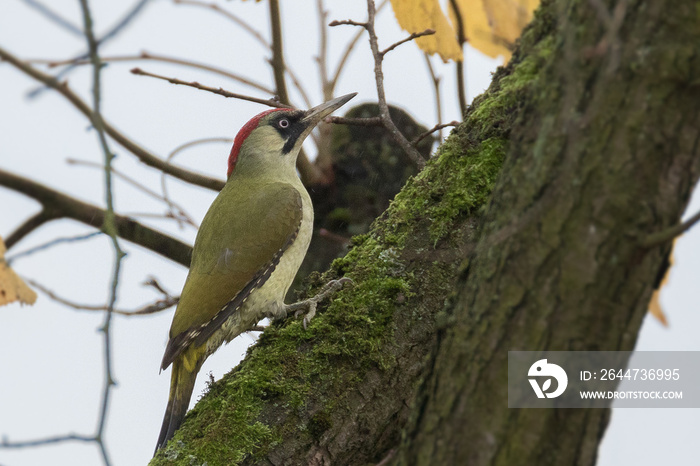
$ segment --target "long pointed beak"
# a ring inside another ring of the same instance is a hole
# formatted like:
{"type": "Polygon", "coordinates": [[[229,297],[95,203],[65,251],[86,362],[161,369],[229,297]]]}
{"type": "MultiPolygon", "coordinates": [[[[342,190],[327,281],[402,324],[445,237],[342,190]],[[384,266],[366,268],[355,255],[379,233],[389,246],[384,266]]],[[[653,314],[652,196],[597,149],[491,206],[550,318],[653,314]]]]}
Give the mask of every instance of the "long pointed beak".
{"type": "Polygon", "coordinates": [[[310,109],[306,113],[303,119],[304,122],[310,123],[310,127],[313,127],[324,118],[329,115],[334,111],[342,106],[358,94],[356,93],[352,93],[331,100],[310,109]]]}

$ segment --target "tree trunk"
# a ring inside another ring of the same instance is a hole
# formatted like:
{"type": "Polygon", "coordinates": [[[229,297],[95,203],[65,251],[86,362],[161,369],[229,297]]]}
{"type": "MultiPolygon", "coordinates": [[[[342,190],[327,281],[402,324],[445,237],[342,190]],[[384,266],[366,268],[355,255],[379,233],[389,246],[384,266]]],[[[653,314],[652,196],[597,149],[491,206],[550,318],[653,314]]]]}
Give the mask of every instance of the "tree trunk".
{"type": "Polygon", "coordinates": [[[609,416],[607,409],[521,410],[507,408],[507,350],[632,350],[652,291],[665,270],[672,237],[649,247],[647,237],[677,223],[700,172],[700,36],[695,1],[549,1],[545,0],[508,66],[497,71],[490,89],[473,103],[464,120],[422,172],[407,184],[369,234],[355,239],[351,251],[314,283],[315,287],[336,276],[350,276],[354,286],[338,293],[305,330],[293,319],[267,329],[237,368],[210,388],[168,446],[151,464],[269,464],[352,465],[363,464],[592,465],[609,416]]]}

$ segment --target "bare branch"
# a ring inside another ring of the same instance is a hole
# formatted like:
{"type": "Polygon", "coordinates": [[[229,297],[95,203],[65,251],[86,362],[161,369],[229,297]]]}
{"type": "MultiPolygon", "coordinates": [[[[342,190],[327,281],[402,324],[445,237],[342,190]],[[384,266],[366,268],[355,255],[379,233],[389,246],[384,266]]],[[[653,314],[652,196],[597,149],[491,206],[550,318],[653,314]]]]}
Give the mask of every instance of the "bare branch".
{"type": "MultiPolygon", "coordinates": [[[[427,53],[423,53],[424,57],[433,84],[435,95],[436,107],[437,123],[438,125],[442,123],[442,106],[440,88],[440,82],[441,78],[437,76],[432,65],[430,57],[427,53]]],[[[442,141],[442,130],[441,128],[438,137],[442,141]]]]}
{"type": "Polygon", "coordinates": [[[344,246],[348,245],[352,239],[350,237],[346,237],[332,232],[325,228],[320,228],[318,232],[319,236],[323,238],[344,246]]]}
{"type": "MultiPolygon", "coordinates": [[[[394,140],[404,151],[415,164],[420,168],[424,167],[426,161],[421,155],[398,129],[391,119],[384,89],[384,79],[382,65],[384,54],[407,40],[400,41],[384,51],[380,51],[378,47],[378,40],[374,26],[376,15],[375,5],[373,0],[367,0],[368,17],[367,22],[361,23],[353,20],[333,21],[328,26],[349,25],[360,26],[367,30],[369,37],[370,46],[375,65],[374,70],[378,100],[379,114],[379,119],[394,140]]],[[[337,123],[349,123],[348,119],[344,121],[333,117],[330,121],[337,123]]],[[[425,35],[426,31],[420,35],[425,35]]],[[[373,121],[371,125],[376,125],[373,121]]]]}
{"type": "Polygon", "coordinates": [[[286,66],[285,71],[289,76],[292,81],[292,83],[297,90],[301,96],[303,101],[307,108],[311,108],[313,105],[306,91],[297,75],[294,72],[290,66],[286,66]]]}
{"type": "MultiPolygon", "coordinates": [[[[110,30],[98,39],[94,40],[95,44],[100,46],[114,38],[120,33],[142,12],[144,8],[151,0],[139,0],[132,9],[127,12],[110,30]]],[[[88,56],[91,54],[88,50],[88,56]]]]}
{"type": "Polygon", "coordinates": [[[52,213],[52,212],[45,209],[41,209],[43,210],[28,219],[13,232],[9,235],[5,241],[5,244],[8,249],[17,243],[26,236],[45,223],[55,218],[52,213]]]}
{"type": "Polygon", "coordinates": [[[172,294],[170,293],[166,290],[164,288],[154,276],[149,276],[147,280],[146,280],[141,284],[144,286],[148,286],[152,287],[166,297],[172,297],[172,294]]]}
{"type": "MultiPolygon", "coordinates": [[[[334,90],[344,67],[352,51],[364,32],[365,31],[359,30],[346,47],[345,51],[338,64],[331,83],[334,90]]],[[[377,7],[376,11],[377,15],[387,4],[389,0],[383,0],[381,4],[377,7]]]]}
{"type": "MultiPolygon", "coordinates": [[[[65,218],[70,218],[101,230],[103,226],[106,211],[100,208],[81,201],[28,179],[15,175],[0,169],[0,185],[21,193],[36,200],[42,204],[52,219],[65,218]]],[[[116,215],[115,220],[119,236],[125,239],[155,252],[188,268],[190,262],[192,247],[172,237],[143,225],[126,216],[116,215]]]]}
{"type": "Polygon", "coordinates": [[[425,138],[431,134],[444,128],[449,127],[454,127],[459,125],[459,122],[455,120],[451,121],[451,122],[443,124],[438,124],[429,130],[426,131],[418,136],[412,141],[411,140],[411,145],[416,146],[425,138]]]}
{"type": "Polygon", "coordinates": [[[182,144],[178,146],[170,152],[167,158],[168,162],[172,159],[178,154],[183,151],[197,145],[220,142],[221,143],[226,143],[230,144],[234,141],[230,138],[224,137],[213,137],[211,138],[204,138],[195,140],[182,144]]]}
{"type": "Polygon", "coordinates": [[[370,46],[375,64],[374,69],[380,115],[384,126],[397,144],[399,144],[406,153],[419,168],[423,168],[425,164],[425,160],[417,150],[410,143],[394,124],[390,116],[384,89],[382,65],[383,55],[379,52],[377,35],[374,26],[376,12],[375,7],[374,0],[367,0],[368,12],[368,20],[365,26],[369,35],[370,46]]]}
{"type": "MultiPolygon", "coordinates": [[[[355,46],[365,31],[359,30],[351,40],[348,44],[336,68],[336,70],[330,83],[333,89],[334,89],[338,81],[344,67],[349,57],[355,46]]],[[[385,1],[383,4],[385,4],[386,0],[385,1]]]]}
{"type": "Polygon", "coordinates": [[[281,25],[281,18],[279,8],[279,0],[269,0],[270,22],[272,41],[272,58],[270,62],[272,66],[275,83],[276,93],[284,104],[289,104],[289,97],[287,91],[284,77],[286,68],[284,59],[282,38],[281,25]]]}
{"type": "Polygon", "coordinates": [[[357,22],[353,20],[335,20],[329,23],[329,27],[334,27],[342,25],[351,25],[361,27],[367,29],[368,27],[368,23],[357,22]]]}
{"type": "MultiPolygon", "coordinates": [[[[289,74],[297,88],[300,92],[307,105],[311,106],[309,99],[295,74],[287,66],[284,59],[281,25],[281,18],[278,0],[270,0],[269,2],[272,43],[271,47],[272,53],[272,59],[269,61],[273,69],[276,90],[282,103],[290,104],[290,101],[285,82],[285,72],[289,74]]],[[[302,147],[297,159],[297,165],[303,182],[308,185],[319,184],[327,182],[327,177],[320,171],[316,165],[310,162],[303,148],[302,147]]]]}
{"type": "Polygon", "coordinates": [[[35,0],[22,0],[25,4],[31,7],[55,24],[76,36],[83,37],[83,33],[81,29],[68,20],[41,3],[35,0]]]}
{"type": "MultiPolygon", "coordinates": [[[[196,6],[210,9],[224,16],[244,29],[262,45],[267,49],[272,50],[274,56],[274,46],[267,41],[260,32],[251,27],[247,22],[234,14],[214,3],[209,3],[193,0],[172,0],[175,4],[196,6]]],[[[299,92],[308,108],[312,107],[308,94],[301,84],[301,82],[291,68],[285,65],[282,71],[288,73],[293,83],[299,92]]],[[[290,104],[292,102],[283,98],[284,94],[279,89],[276,94],[280,95],[282,102],[290,104]]],[[[269,94],[274,94],[276,93],[266,89],[265,92],[269,94]]],[[[273,33],[273,43],[275,37],[273,33]]],[[[275,76],[277,82],[277,76],[275,76]]]]}
{"type": "Polygon", "coordinates": [[[370,127],[383,126],[383,122],[381,117],[350,118],[334,116],[326,117],[326,121],[335,124],[341,124],[357,126],[365,126],[370,127]]]}
{"type": "Polygon", "coordinates": [[[104,373],[105,382],[102,394],[102,401],[95,438],[102,454],[103,460],[106,466],[111,465],[103,433],[105,429],[112,389],[115,384],[112,373],[111,339],[110,330],[112,315],[117,299],[117,291],[121,269],[121,264],[125,255],[120,246],[118,239],[118,230],[115,219],[112,184],[112,170],[111,166],[114,155],[108,147],[103,120],[101,114],[101,73],[102,65],[98,52],[98,44],[93,33],[91,14],[87,0],[80,0],[84,22],[84,31],[93,68],[93,105],[92,120],[93,126],[96,130],[104,158],[104,169],[106,209],[102,229],[110,237],[114,253],[114,262],[110,287],[108,304],[103,324],[101,328],[104,340],[104,373]]]}
{"type": "Polygon", "coordinates": [[[66,237],[58,238],[18,253],[14,254],[6,260],[9,264],[20,258],[29,256],[38,252],[43,251],[59,244],[83,241],[94,237],[101,234],[100,232],[93,232],[93,233],[71,237],[66,237]]]}
{"type": "Polygon", "coordinates": [[[433,35],[436,31],[432,29],[427,29],[421,32],[413,33],[410,36],[391,45],[384,50],[379,52],[382,57],[392,50],[401,45],[405,43],[413,40],[417,38],[429,35],[433,35]]]}
{"type": "Polygon", "coordinates": [[[645,238],[639,243],[640,247],[647,249],[664,244],[665,243],[676,238],[691,228],[700,221],[700,211],[686,221],[659,232],[650,235],[645,238]]]}
{"type": "Polygon", "coordinates": [[[230,92],[220,88],[216,88],[203,85],[197,82],[188,82],[180,80],[176,78],[172,78],[145,71],[139,68],[134,68],[129,71],[135,75],[151,77],[167,81],[167,82],[178,85],[182,85],[206,91],[229,98],[234,98],[278,108],[292,108],[291,106],[272,99],[262,99],[250,96],[230,92]]]}
{"type": "Polygon", "coordinates": [[[210,9],[224,16],[242,28],[247,32],[266,48],[271,50],[271,46],[259,31],[256,30],[245,21],[237,16],[214,3],[209,3],[192,0],[173,0],[173,3],[177,5],[187,5],[201,7],[210,9]]]}
{"type": "MultiPolygon", "coordinates": [[[[104,122],[104,128],[106,133],[145,164],[160,170],[186,182],[217,191],[221,190],[225,184],[223,181],[192,172],[169,164],[140,146],[111,126],[108,122],[104,122]]],[[[92,109],[76,94],[71,90],[66,82],[60,82],[53,76],[40,71],[1,48],[0,49],[0,59],[5,60],[26,74],[52,88],[57,91],[73,104],[79,111],[92,120],[93,116],[92,109]]]]}
{"type": "MultiPolygon", "coordinates": [[[[190,215],[180,206],[164,196],[152,190],[134,179],[112,167],[111,170],[113,175],[115,175],[127,183],[133,186],[139,190],[156,199],[165,203],[169,208],[172,214],[171,217],[179,222],[177,223],[183,222],[196,228],[197,224],[192,219],[190,215]]],[[[68,164],[80,165],[97,168],[102,168],[102,166],[94,162],[74,159],[67,159],[68,164]]]]}
{"type": "MultiPolygon", "coordinates": [[[[465,60],[460,61],[455,61],[456,74],[458,95],[462,117],[462,119],[467,109],[467,103],[466,84],[464,74],[464,64],[465,60]]],[[[450,6],[452,7],[456,20],[457,40],[463,52],[463,44],[467,42],[462,13],[456,0],[450,0],[450,6]]]]}
{"type": "MultiPolygon", "coordinates": [[[[220,137],[216,138],[205,138],[199,139],[182,144],[171,151],[165,160],[169,163],[173,160],[176,155],[187,149],[198,145],[218,142],[232,144],[233,140],[231,138],[220,137]]],[[[161,184],[162,196],[168,206],[169,212],[171,212],[174,217],[176,217],[175,210],[180,208],[171,201],[167,187],[166,177],[165,173],[161,173],[161,184]]]]}
{"type": "MultiPolygon", "coordinates": [[[[133,310],[126,310],[114,308],[111,312],[120,315],[129,317],[153,314],[167,309],[177,304],[179,300],[179,297],[166,296],[165,298],[161,299],[137,309],[133,310]]],[[[77,303],[61,297],[51,290],[35,281],[30,279],[25,280],[33,287],[41,292],[49,298],[54,301],[65,306],[78,310],[91,311],[108,311],[108,305],[93,305],[77,303]]]]}
{"type": "Polygon", "coordinates": [[[11,442],[4,437],[0,443],[0,448],[11,449],[16,449],[40,446],[43,446],[70,441],[90,442],[95,442],[95,438],[92,436],[88,436],[73,434],[69,434],[65,435],[29,441],[11,442]]]}
{"type": "MultiPolygon", "coordinates": [[[[96,41],[97,44],[103,45],[118,36],[144,9],[150,0],[139,0],[112,28],[96,41]]],[[[54,79],[57,81],[66,77],[69,72],[76,68],[73,66],[69,66],[65,69],[61,70],[54,79]]],[[[45,83],[46,85],[38,88],[29,93],[29,97],[36,97],[48,87],[53,87],[45,83]]],[[[80,54],[76,59],[83,59],[89,57],[89,50],[80,54]]],[[[83,36],[82,30],[80,35],[83,36]]]]}
{"type": "Polygon", "coordinates": [[[328,15],[328,11],[324,7],[323,0],[317,0],[316,4],[319,23],[319,53],[316,59],[318,65],[324,101],[332,99],[333,89],[328,77],[327,62],[327,38],[326,23],[328,15]]]}
{"type": "MultiPolygon", "coordinates": [[[[268,87],[237,74],[217,67],[198,62],[143,51],[137,55],[129,55],[105,57],[101,57],[103,62],[125,62],[149,60],[180,65],[210,72],[226,77],[232,80],[259,90],[267,94],[274,94],[274,91],[268,87]]],[[[28,63],[45,64],[51,68],[66,65],[81,65],[90,64],[89,60],[81,59],[77,60],[56,60],[34,59],[28,61],[28,63]]]]}

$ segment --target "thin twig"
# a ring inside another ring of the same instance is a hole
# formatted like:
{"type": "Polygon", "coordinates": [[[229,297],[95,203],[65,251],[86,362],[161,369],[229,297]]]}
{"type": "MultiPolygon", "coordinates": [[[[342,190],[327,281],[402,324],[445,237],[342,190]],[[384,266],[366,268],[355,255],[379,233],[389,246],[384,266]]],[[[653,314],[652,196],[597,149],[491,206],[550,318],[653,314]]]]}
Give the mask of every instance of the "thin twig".
{"type": "MultiPolygon", "coordinates": [[[[363,30],[359,30],[351,40],[346,47],[345,51],[340,60],[336,68],[335,72],[331,81],[330,80],[331,88],[334,90],[344,67],[351,53],[359,40],[362,36],[364,32],[363,30]]],[[[385,4],[387,0],[382,4],[385,4]]]]}
{"type": "Polygon", "coordinates": [[[420,168],[425,167],[425,160],[419,152],[415,149],[401,132],[400,132],[391,119],[384,89],[384,79],[382,67],[383,56],[380,52],[378,46],[378,40],[374,26],[376,14],[375,5],[373,0],[367,0],[368,18],[367,23],[359,23],[351,20],[345,21],[335,21],[329,24],[332,26],[347,24],[364,27],[368,31],[370,46],[375,65],[374,70],[380,116],[382,123],[396,143],[400,146],[413,162],[420,168]]]}
{"type": "Polygon", "coordinates": [[[353,20],[335,20],[329,23],[329,27],[334,27],[342,25],[351,25],[365,28],[366,30],[368,27],[368,23],[366,22],[357,22],[353,20]]]}
{"type": "Polygon", "coordinates": [[[273,69],[276,93],[279,97],[282,103],[289,104],[289,97],[287,91],[284,77],[286,68],[284,59],[281,26],[281,19],[279,7],[279,0],[269,0],[270,22],[272,41],[271,47],[272,51],[272,58],[270,62],[273,69]]]}
{"type": "MultiPolygon", "coordinates": [[[[463,61],[455,61],[458,96],[462,118],[467,109],[467,104],[466,83],[464,75],[464,63],[467,59],[463,53],[463,61]]],[[[450,0],[450,4],[453,9],[456,20],[457,38],[460,48],[464,53],[463,49],[464,44],[467,40],[464,26],[462,13],[456,0],[450,0]]]]}
{"type": "Polygon", "coordinates": [[[341,245],[346,246],[350,243],[351,239],[350,237],[346,237],[332,232],[325,228],[320,228],[318,232],[320,237],[336,243],[341,245]]]}
{"type": "Polygon", "coordinates": [[[363,126],[370,127],[383,126],[383,123],[381,117],[372,117],[354,118],[350,118],[334,116],[331,116],[326,118],[327,121],[334,124],[341,124],[357,126],[363,126]]]}
{"type": "MultiPolygon", "coordinates": [[[[170,163],[175,157],[179,153],[189,148],[202,144],[214,143],[218,142],[231,144],[233,140],[229,138],[220,137],[216,138],[205,138],[199,139],[182,144],[171,151],[165,160],[170,163]]],[[[167,187],[167,185],[165,173],[161,173],[161,184],[162,196],[169,208],[169,211],[174,213],[173,210],[177,206],[171,201],[167,187]]]]}
{"type": "MultiPolygon", "coordinates": [[[[334,88],[333,83],[330,81],[328,73],[328,44],[327,23],[328,11],[325,9],[323,0],[317,0],[316,4],[318,21],[317,25],[319,29],[319,52],[316,59],[318,65],[323,101],[328,101],[333,98],[334,88]]],[[[331,139],[332,139],[332,126],[328,123],[324,121],[319,124],[315,131],[319,134],[316,141],[317,151],[317,156],[313,164],[325,175],[327,179],[332,180],[334,176],[333,159],[331,139]]]]}
{"type": "Polygon", "coordinates": [[[59,244],[72,243],[89,239],[102,234],[101,232],[94,232],[89,234],[70,237],[64,237],[58,238],[31,248],[27,250],[16,253],[11,256],[6,258],[7,263],[10,264],[20,258],[29,256],[41,251],[43,251],[59,244]]]}
{"type": "MultiPolygon", "coordinates": [[[[345,51],[340,60],[337,66],[332,81],[331,79],[332,89],[334,89],[338,81],[344,67],[352,51],[364,32],[365,31],[359,30],[351,40],[346,47],[345,51]]],[[[381,4],[377,7],[376,11],[377,15],[387,4],[389,0],[383,0],[381,4]]]]}
{"type": "Polygon", "coordinates": [[[317,0],[316,4],[319,23],[319,52],[316,60],[318,65],[324,101],[332,100],[333,92],[332,85],[328,77],[327,62],[327,36],[326,23],[328,15],[328,11],[324,7],[323,0],[317,0]]]}
{"type": "MultiPolygon", "coordinates": [[[[143,10],[151,0],[139,0],[132,9],[125,14],[110,30],[98,39],[94,41],[96,45],[101,46],[115,37],[125,29],[143,10]]],[[[89,49],[88,51],[88,57],[90,54],[89,49]]]]}
{"type": "Polygon", "coordinates": [[[407,37],[391,45],[382,51],[379,52],[380,56],[385,56],[389,52],[401,45],[405,43],[416,39],[417,38],[429,35],[433,35],[436,31],[432,29],[427,29],[421,32],[413,33],[407,37]]]}
{"type": "MultiPolygon", "coordinates": [[[[106,33],[95,42],[99,45],[103,45],[118,36],[144,9],[151,0],[139,0],[134,7],[130,10],[106,33]]],[[[57,81],[66,77],[75,67],[71,65],[59,72],[55,78],[57,81]]],[[[44,82],[45,87],[41,87],[30,92],[28,96],[32,98],[36,97],[48,87],[54,87],[44,82]]],[[[89,51],[85,51],[75,58],[75,60],[89,58],[89,51]]],[[[81,36],[83,35],[81,31],[81,36]]]]}
{"type": "Polygon", "coordinates": [[[292,81],[292,83],[299,93],[303,101],[307,108],[311,108],[313,106],[308,94],[302,84],[301,81],[290,66],[286,65],[285,70],[289,77],[292,81]]]}
{"type": "Polygon", "coordinates": [[[679,236],[691,228],[697,223],[700,222],[700,211],[686,221],[675,225],[659,232],[651,234],[639,242],[640,247],[647,249],[663,244],[679,236]]]}
{"type": "Polygon", "coordinates": [[[271,46],[270,43],[266,40],[262,34],[245,21],[234,14],[214,3],[209,3],[192,0],[173,0],[173,3],[177,5],[187,5],[201,7],[210,9],[224,16],[242,28],[266,48],[270,50],[271,46]]]}
{"type": "Polygon", "coordinates": [[[169,210],[164,213],[145,212],[131,211],[124,212],[123,214],[131,218],[137,218],[141,219],[145,218],[163,220],[174,221],[180,225],[183,223],[189,224],[195,228],[199,227],[196,223],[191,225],[188,220],[188,222],[183,222],[183,218],[182,218],[175,213],[169,210]]]}
{"type": "Polygon", "coordinates": [[[81,29],[43,4],[35,0],[22,0],[25,4],[31,7],[55,24],[61,27],[66,31],[71,33],[75,36],[83,37],[83,33],[81,29]]]}
{"type": "MultiPolygon", "coordinates": [[[[253,28],[246,22],[242,19],[234,14],[214,3],[209,3],[193,0],[172,0],[176,4],[197,6],[210,9],[228,18],[246,31],[262,45],[269,50],[273,50],[273,45],[266,40],[261,33],[253,28]]],[[[290,67],[285,65],[284,72],[288,73],[290,78],[302,97],[307,107],[311,107],[311,102],[307,93],[297,75],[290,67]]],[[[285,102],[285,99],[281,99],[283,102],[291,104],[291,101],[285,102]]],[[[282,96],[278,90],[277,94],[282,96]]],[[[270,91],[269,94],[275,93],[270,91]]]]}
{"type": "Polygon", "coordinates": [[[455,120],[451,121],[451,122],[443,124],[438,124],[429,130],[422,133],[418,136],[412,141],[411,140],[411,145],[416,146],[425,138],[436,131],[440,130],[447,127],[454,127],[459,125],[459,122],[455,120]]]}
{"type": "MultiPolygon", "coordinates": [[[[256,89],[267,94],[274,94],[274,91],[268,87],[230,71],[202,63],[184,59],[151,53],[143,50],[139,55],[127,55],[119,56],[101,57],[103,62],[125,62],[149,60],[180,65],[210,72],[226,77],[232,80],[256,89]]],[[[84,59],[74,60],[56,60],[35,59],[27,61],[28,63],[39,64],[45,64],[50,68],[67,65],[81,65],[90,64],[89,60],[84,59]]]]}
{"type": "MultiPolygon", "coordinates": [[[[435,71],[432,65],[430,57],[427,53],[423,53],[424,57],[434,88],[436,105],[437,125],[442,124],[442,108],[440,88],[440,77],[436,75],[435,71]]],[[[441,128],[438,136],[439,140],[442,140],[442,130],[441,128]]]]}
{"type": "Polygon", "coordinates": [[[395,449],[390,449],[386,456],[378,463],[374,466],[386,466],[392,460],[395,455],[396,451],[395,449]]]}
{"type": "MultiPolygon", "coordinates": [[[[104,128],[106,133],[145,164],[160,170],[186,182],[217,191],[221,190],[225,183],[218,179],[212,178],[178,167],[170,165],[134,142],[121,133],[108,123],[104,121],[104,128]]],[[[0,59],[5,60],[21,71],[57,91],[73,104],[79,111],[92,120],[93,116],[92,109],[76,94],[71,90],[66,82],[61,82],[55,77],[38,70],[0,47],[0,59]]]]}
{"type": "Polygon", "coordinates": [[[172,160],[176,155],[185,150],[195,146],[204,144],[213,143],[226,143],[230,144],[234,141],[230,138],[222,137],[213,137],[211,138],[204,138],[195,140],[182,144],[178,146],[170,152],[167,158],[168,161],[172,160]]]}
{"type": "MultiPolygon", "coordinates": [[[[291,70],[287,66],[284,59],[280,9],[278,0],[269,0],[270,24],[272,40],[271,48],[272,52],[272,57],[269,62],[272,67],[275,84],[275,88],[281,102],[287,104],[291,104],[287,90],[285,79],[285,74],[289,74],[298,89],[309,106],[310,106],[309,100],[299,81],[291,70]]],[[[315,164],[311,163],[302,147],[297,158],[297,165],[303,182],[308,185],[325,183],[328,179],[315,164]]]]}
{"type": "Polygon", "coordinates": [[[11,449],[15,449],[40,446],[44,446],[69,441],[77,441],[91,443],[95,441],[94,436],[89,436],[74,434],[66,434],[68,435],[63,435],[28,441],[11,442],[4,437],[0,443],[0,448],[11,449]]]}
{"type": "Polygon", "coordinates": [[[152,287],[166,297],[172,297],[172,294],[167,291],[159,282],[154,276],[150,276],[141,284],[144,286],[148,286],[152,287]]]}
{"type": "MultiPolygon", "coordinates": [[[[177,304],[179,300],[179,297],[166,296],[166,297],[134,310],[128,310],[113,308],[111,313],[129,317],[153,314],[167,309],[177,304]]],[[[26,282],[36,289],[40,291],[50,299],[58,303],[76,310],[95,311],[108,311],[108,305],[93,305],[77,303],[69,300],[57,295],[56,293],[35,281],[27,278],[26,282]]]]}
{"type": "Polygon", "coordinates": [[[101,70],[103,66],[98,53],[98,44],[93,33],[93,25],[88,0],[80,0],[84,21],[84,30],[90,56],[93,66],[93,105],[92,120],[93,126],[97,132],[104,159],[105,200],[106,204],[105,217],[103,229],[110,238],[114,252],[114,259],[111,284],[110,283],[108,306],[101,329],[104,339],[104,348],[105,382],[102,395],[102,400],[97,430],[95,436],[106,466],[110,465],[104,434],[112,389],[115,384],[112,373],[111,337],[110,330],[112,315],[116,302],[122,261],[125,255],[120,246],[118,238],[118,230],[115,217],[112,182],[112,161],[114,156],[108,145],[103,121],[101,113],[101,70]]]}
{"type": "Polygon", "coordinates": [[[41,211],[28,219],[10,234],[5,241],[5,245],[9,249],[30,233],[41,226],[45,223],[56,218],[55,213],[51,210],[44,207],[41,211]]]}
{"type": "MultiPolygon", "coordinates": [[[[171,218],[178,220],[178,223],[183,222],[195,227],[197,227],[197,225],[192,219],[190,215],[180,206],[164,196],[152,190],[146,186],[125,174],[112,167],[112,174],[118,177],[129,184],[148,195],[156,199],[165,203],[169,208],[172,214],[171,218]]],[[[97,168],[103,168],[100,164],[93,162],[74,159],[67,159],[67,163],[76,165],[80,165],[97,168]]]]}
{"type": "Polygon", "coordinates": [[[263,99],[227,91],[222,88],[216,88],[203,85],[197,82],[188,82],[175,78],[168,77],[144,71],[140,68],[134,68],[129,71],[135,75],[151,77],[167,81],[167,82],[178,85],[182,85],[206,91],[229,98],[234,98],[278,108],[292,108],[291,106],[272,99],[263,99]]]}

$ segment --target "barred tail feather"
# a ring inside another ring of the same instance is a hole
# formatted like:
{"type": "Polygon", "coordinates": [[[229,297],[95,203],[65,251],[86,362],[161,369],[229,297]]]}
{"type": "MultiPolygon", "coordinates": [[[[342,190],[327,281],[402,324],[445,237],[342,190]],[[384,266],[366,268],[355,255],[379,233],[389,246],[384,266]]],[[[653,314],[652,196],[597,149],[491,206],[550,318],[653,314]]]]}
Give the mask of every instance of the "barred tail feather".
{"type": "Polygon", "coordinates": [[[173,436],[182,423],[186,414],[194,387],[195,382],[201,363],[192,371],[188,371],[182,359],[178,358],[173,363],[171,381],[170,393],[166,410],[154,455],[159,449],[164,448],[167,443],[173,436]]]}

